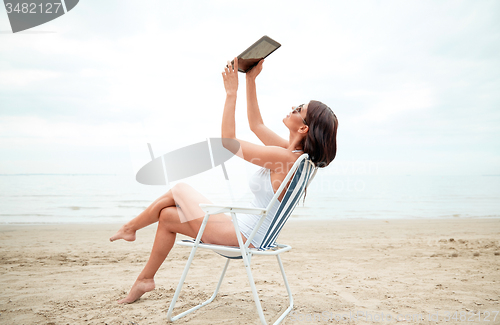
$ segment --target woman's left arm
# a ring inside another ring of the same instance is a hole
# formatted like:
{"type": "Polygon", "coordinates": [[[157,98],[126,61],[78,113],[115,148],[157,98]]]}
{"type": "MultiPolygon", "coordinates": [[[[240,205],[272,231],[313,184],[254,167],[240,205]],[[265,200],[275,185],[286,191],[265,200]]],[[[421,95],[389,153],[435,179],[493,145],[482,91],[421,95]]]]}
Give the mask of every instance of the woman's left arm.
{"type": "Polygon", "coordinates": [[[223,114],[221,130],[221,138],[236,138],[235,129],[235,112],[237,95],[238,85],[238,62],[237,58],[234,58],[234,68],[228,60],[228,62],[224,72],[222,72],[223,79],[226,92],[226,97],[223,114]]]}
{"type": "Polygon", "coordinates": [[[238,85],[238,59],[234,58],[234,68],[229,61],[222,75],[226,92],[226,99],[224,107],[221,130],[221,138],[234,139],[238,141],[240,145],[240,149],[236,155],[252,163],[272,170],[278,172],[286,172],[287,168],[284,164],[295,161],[296,156],[285,148],[274,146],[264,146],[258,145],[245,141],[237,139],[235,131],[235,113],[238,85]]]}

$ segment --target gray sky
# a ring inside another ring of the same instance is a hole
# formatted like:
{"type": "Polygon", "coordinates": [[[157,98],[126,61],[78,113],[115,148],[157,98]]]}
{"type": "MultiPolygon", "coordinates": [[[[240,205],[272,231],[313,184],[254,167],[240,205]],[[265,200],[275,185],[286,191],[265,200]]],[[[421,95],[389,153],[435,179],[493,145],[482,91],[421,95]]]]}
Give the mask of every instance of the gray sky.
{"type": "MultiPolygon", "coordinates": [[[[55,20],[21,33],[12,34],[5,8],[0,10],[0,173],[132,173],[150,158],[146,143],[151,141],[156,155],[219,135],[225,94],[221,74],[224,64],[265,34],[283,45],[266,60],[258,82],[259,102],[265,123],[285,138],[289,135],[281,120],[294,106],[316,98],[331,107],[339,119],[337,160],[328,168],[331,173],[351,173],[465,175],[500,174],[500,9],[499,1],[207,1],[81,1],[72,11],[55,20]]],[[[240,88],[237,107],[237,137],[259,142],[249,130],[246,119],[244,74],[240,74],[240,88]]]]}

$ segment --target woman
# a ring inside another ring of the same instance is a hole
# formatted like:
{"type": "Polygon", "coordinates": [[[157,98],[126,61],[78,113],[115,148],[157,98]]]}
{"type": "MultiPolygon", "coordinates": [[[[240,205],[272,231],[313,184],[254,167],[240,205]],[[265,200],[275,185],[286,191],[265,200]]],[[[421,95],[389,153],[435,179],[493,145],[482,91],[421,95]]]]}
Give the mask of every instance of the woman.
{"type": "MultiPolygon", "coordinates": [[[[266,173],[262,174],[268,186],[268,192],[272,191],[271,196],[278,188],[296,159],[304,152],[308,153],[312,161],[319,167],[325,167],[334,159],[336,152],[336,133],[338,124],[334,113],[323,103],[315,101],[295,107],[283,120],[290,132],[288,140],[280,137],[263,124],[257,101],[255,79],[262,70],[263,60],[246,74],[247,110],[250,128],[264,144],[264,146],[254,144],[235,138],[235,110],[238,85],[238,59],[234,58],[234,67],[229,62],[222,74],[226,95],[222,123],[222,138],[236,139],[240,144],[239,154],[248,161],[265,168],[266,173]]],[[[121,227],[115,235],[110,238],[111,241],[122,239],[133,242],[136,237],[136,231],[151,224],[159,222],[150,258],[126,297],[118,302],[123,303],[133,303],[145,293],[155,288],[154,276],[173,246],[177,233],[195,238],[199,230],[204,214],[198,204],[211,202],[187,184],[179,183],[155,201],[139,215],[121,227]]],[[[202,237],[203,242],[223,245],[238,246],[238,242],[230,215],[218,214],[210,217],[202,237]]],[[[241,231],[244,242],[252,230],[256,219],[250,215],[243,215],[241,222],[241,231]]],[[[250,247],[259,245],[257,235],[250,247]]],[[[261,187],[260,192],[254,192],[259,197],[265,189],[261,187]]]]}

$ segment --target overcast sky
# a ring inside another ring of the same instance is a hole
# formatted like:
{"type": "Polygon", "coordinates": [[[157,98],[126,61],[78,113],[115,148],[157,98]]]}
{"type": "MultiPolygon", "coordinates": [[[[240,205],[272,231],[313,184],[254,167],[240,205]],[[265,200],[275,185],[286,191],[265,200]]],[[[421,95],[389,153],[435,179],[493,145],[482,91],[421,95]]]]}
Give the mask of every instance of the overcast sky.
{"type": "MultiPolygon", "coordinates": [[[[221,74],[226,61],[237,55],[265,34],[283,45],[265,61],[263,72],[257,79],[259,102],[265,123],[285,138],[288,134],[282,120],[293,106],[314,99],[322,101],[331,107],[339,119],[337,159],[329,168],[331,173],[365,173],[426,175],[469,175],[500,174],[500,1],[144,1],[98,1],[82,0],[72,11],[55,20],[24,32],[12,34],[5,8],[0,8],[0,174],[27,173],[132,173],[150,158],[146,142],[151,142],[156,155],[219,135],[225,94],[221,74]]],[[[244,75],[240,74],[240,88],[237,107],[237,137],[259,142],[249,130],[246,118],[244,75]]]]}

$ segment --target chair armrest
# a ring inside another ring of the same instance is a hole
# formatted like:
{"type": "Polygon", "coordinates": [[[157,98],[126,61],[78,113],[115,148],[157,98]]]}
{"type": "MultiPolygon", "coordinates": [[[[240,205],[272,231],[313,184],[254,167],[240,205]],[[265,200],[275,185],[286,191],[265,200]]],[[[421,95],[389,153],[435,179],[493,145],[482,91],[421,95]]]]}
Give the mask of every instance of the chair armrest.
{"type": "Polygon", "coordinates": [[[266,213],[266,208],[248,207],[239,207],[226,205],[206,204],[201,203],[199,206],[205,213],[210,215],[215,214],[229,212],[241,213],[245,213],[257,215],[262,215],[266,213]]]}

